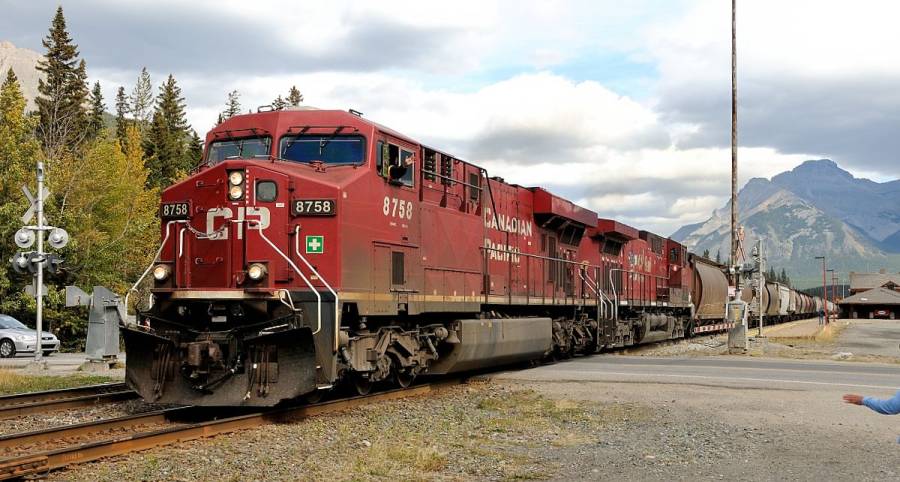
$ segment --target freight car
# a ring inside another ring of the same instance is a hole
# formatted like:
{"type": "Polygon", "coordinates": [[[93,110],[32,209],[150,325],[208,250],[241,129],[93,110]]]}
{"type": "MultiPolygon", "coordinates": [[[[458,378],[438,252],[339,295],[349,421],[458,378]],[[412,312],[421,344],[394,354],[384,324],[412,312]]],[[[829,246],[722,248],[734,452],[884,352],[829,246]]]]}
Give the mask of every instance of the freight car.
{"type": "Polygon", "coordinates": [[[690,254],[682,244],[598,215],[542,188],[510,184],[479,167],[350,112],[304,109],[261,112],[231,117],[207,134],[203,164],[191,176],[163,191],[160,205],[161,243],[155,260],[134,286],[151,279],[150,295],[138,312],[138,323],[124,327],[128,384],[148,400],[183,404],[268,406],[299,397],[313,398],[341,384],[365,394],[378,382],[406,386],[421,374],[442,374],[551,357],[557,358],[722,329],[727,285],[722,270],[690,254]]]}

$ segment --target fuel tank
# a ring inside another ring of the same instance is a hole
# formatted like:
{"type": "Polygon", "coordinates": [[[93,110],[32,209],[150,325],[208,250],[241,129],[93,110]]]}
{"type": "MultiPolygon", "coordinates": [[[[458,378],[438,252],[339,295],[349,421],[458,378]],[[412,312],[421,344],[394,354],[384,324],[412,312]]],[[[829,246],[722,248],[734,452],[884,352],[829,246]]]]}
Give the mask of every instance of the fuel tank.
{"type": "Polygon", "coordinates": [[[429,367],[428,374],[443,374],[511,364],[539,359],[551,350],[552,342],[552,320],[548,318],[529,318],[487,319],[466,319],[454,321],[453,326],[460,342],[452,344],[448,353],[444,353],[429,367]]]}

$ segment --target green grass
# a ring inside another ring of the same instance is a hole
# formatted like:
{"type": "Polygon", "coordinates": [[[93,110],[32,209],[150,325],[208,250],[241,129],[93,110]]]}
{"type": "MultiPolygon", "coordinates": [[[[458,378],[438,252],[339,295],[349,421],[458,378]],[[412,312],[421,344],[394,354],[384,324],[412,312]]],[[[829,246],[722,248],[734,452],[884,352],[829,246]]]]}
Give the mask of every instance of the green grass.
{"type": "Polygon", "coordinates": [[[22,375],[10,370],[0,370],[0,395],[9,395],[30,392],[60,389],[118,381],[118,380],[105,376],[87,375],[58,376],[40,375],[22,375]]]}

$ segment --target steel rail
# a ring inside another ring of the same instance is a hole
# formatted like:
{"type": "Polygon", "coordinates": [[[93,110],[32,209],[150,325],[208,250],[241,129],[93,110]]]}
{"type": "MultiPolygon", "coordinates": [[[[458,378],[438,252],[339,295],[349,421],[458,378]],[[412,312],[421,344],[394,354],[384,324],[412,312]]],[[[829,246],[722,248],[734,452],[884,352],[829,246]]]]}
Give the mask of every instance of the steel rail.
{"type": "MultiPolygon", "coordinates": [[[[104,440],[73,445],[69,447],[13,457],[0,460],[0,480],[43,474],[56,469],[100,459],[196,439],[234,432],[272,423],[302,420],[314,416],[341,411],[373,403],[424,395],[459,382],[455,380],[421,385],[405,389],[396,389],[378,393],[303,406],[258,412],[226,418],[186,424],[170,428],[117,436],[104,440]]],[[[119,426],[135,425],[136,420],[147,422],[171,417],[172,412],[153,412],[153,413],[128,417],[5,437],[1,439],[3,446],[20,445],[30,442],[54,440],[64,438],[67,433],[84,434],[99,431],[98,427],[112,428],[119,426]]],[[[178,409],[169,409],[176,412],[194,407],[185,407],[178,409]]]]}
{"type": "Polygon", "coordinates": [[[137,398],[138,394],[127,387],[125,383],[110,383],[72,388],[10,395],[0,397],[0,419],[4,419],[51,410],[57,410],[91,405],[101,403],[125,400],[137,398]]]}

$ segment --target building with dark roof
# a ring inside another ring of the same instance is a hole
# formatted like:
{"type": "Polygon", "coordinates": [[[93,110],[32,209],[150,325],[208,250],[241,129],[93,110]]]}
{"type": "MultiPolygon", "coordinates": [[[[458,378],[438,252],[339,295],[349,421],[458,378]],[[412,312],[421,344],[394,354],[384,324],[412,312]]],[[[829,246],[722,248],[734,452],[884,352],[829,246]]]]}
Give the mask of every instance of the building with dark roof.
{"type": "Polygon", "coordinates": [[[850,294],[854,294],[882,287],[900,292],[900,273],[887,273],[884,269],[877,273],[858,273],[850,272],[850,294]]]}
{"type": "Polygon", "coordinates": [[[897,319],[900,315],[900,274],[882,273],[851,273],[851,295],[838,302],[844,314],[850,318],[880,318],[897,319]]]}

